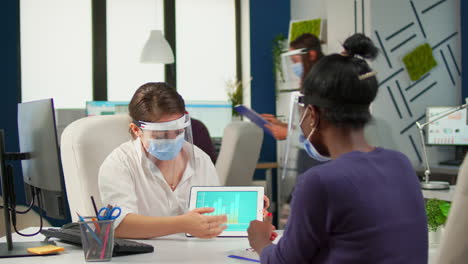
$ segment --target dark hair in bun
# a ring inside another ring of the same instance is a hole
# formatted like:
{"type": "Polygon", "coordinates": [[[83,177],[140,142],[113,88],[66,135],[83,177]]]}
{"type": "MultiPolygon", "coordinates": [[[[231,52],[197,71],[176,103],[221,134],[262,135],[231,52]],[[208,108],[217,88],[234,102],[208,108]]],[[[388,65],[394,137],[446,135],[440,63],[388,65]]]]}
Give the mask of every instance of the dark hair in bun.
{"type": "Polygon", "coordinates": [[[371,39],[360,33],[357,33],[346,39],[343,45],[345,50],[343,54],[333,54],[323,57],[311,70],[308,74],[304,82],[304,95],[323,99],[329,103],[322,106],[316,105],[320,110],[321,117],[338,126],[343,126],[355,128],[361,128],[372,119],[368,107],[377,95],[378,83],[375,75],[369,76],[363,79],[363,74],[374,72],[363,58],[370,59],[376,58],[378,51],[371,39]]]}
{"type": "Polygon", "coordinates": [[[374,45],[371,39],[360,33],[356,33],[347,39],[345,41],[343,45],[342,45],[347,55],[351,56],[358,55],[364,58],[369,59],[375,59],[378,53],[378,50],[374,45]]]}

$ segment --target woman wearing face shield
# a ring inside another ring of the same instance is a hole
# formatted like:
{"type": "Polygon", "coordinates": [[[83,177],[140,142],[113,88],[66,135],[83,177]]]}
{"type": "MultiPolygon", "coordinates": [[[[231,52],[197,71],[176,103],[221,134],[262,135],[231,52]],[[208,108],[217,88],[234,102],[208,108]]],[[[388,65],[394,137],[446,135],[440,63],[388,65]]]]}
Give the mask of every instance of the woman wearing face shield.
{"type": "Polygon", "coordinates": [[[193,144],[190,122],[190,118],[185,111],[185,105],[181,96],[171,87],[164,83],[147,83],[140,87],[135,93],[129,105],[129,114],[132,120],[128,127],[133,139],[121,145],[110,154],[102,164],[99,174],[99,190],[103,203],[118,206],[123,210],[121,216],[115,220],[115,236],[129,238],[148,238],[162,236],[175,233],[188,233],[201,238],[210,238],[218,235],[227,227],[223,225],[227,220],[225,215],[217,216],[204,214],[213,212],[214,208],[199,208],[186,213],[186,210],[191,186],[216,186],[220,184],[215,168],[208,155],[193,144]]]}
{"type": "MultiPolygon", "coordinates": [[[[292,61],[292,70],[296,76],[300,78],[300,89],[302,90],[303,83],[304,79],[307,74],[312,68],[323,56],[320,40],[314,35],[309,33],[305,33],[296,38],[295,40],[290,43],[290,50],[297,50],[304,49],[304,53],[290,56],[292,61]]],[[[270,114],[261,114],[262,117],[272,124],[264,126],[271,131],[277,140],[285,140],[288,134],[287,128],[287,124],[277,119],[274,115],[270,114]]]]}
{"type": "Polygon", "coordinates": [[[261,263],[407,263],[418,264],[427,263],[427,225],[423,200],[418,179],[410,162],[406,156],[399,152],[369,145],[364,136],[364,127],[371,119],[369,108],[377,93],[378,83],[374,73],[365,60],[376,58],[377,50],[370,39],[361,34],[354,34],[343,43],[344,50],[342,54],[333,54],[325,57],[311,70],[304,83],[304,96],[300,98],[302,103],[299,110],[302,115],[298,127],[302,132],[304,145],[307,152],[314,159],[331,161],[309,169],[299,178],[293,193],[290,216],[282,238],[276,246],[267,239],[269,235],[268,222],[252,221],[248,230],[250,245],[261,255],[261,263]]]}

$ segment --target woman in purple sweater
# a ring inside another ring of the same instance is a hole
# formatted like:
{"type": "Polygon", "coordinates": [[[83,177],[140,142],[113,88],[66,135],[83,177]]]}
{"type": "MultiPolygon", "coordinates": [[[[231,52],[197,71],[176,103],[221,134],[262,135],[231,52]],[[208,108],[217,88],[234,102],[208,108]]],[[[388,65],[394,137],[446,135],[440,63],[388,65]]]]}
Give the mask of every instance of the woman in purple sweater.
{"type": "Polygon", "coordinates": [[[427,224],[422,196],[418,179],[407,157],[402,153],[369,145],[364,136],[364,127],[371,119],[369,105],[376,98],[378,83],[374,73],[365,60],[376,58],[377,49],[369,38],[361,34],[355,34],[344,41],[342,54],[332,54],[321,59],[308,75],[304,84],[304,96],[299,99],[302,103],[300,128],[303,132],[305,149],[312,158],[330,161],[322,165],[313,167],[300,176],[296,185],[292,200],[290,216],[282,238],[276,246],[269,241],[271,234],[270,218],[266,222],[253,221],[248,229],[250,245],[260,254],[261,263],[337,263],[341,264],[386,263],[397,263],[426,264],[428,251],[427,236],[427,224]]]}

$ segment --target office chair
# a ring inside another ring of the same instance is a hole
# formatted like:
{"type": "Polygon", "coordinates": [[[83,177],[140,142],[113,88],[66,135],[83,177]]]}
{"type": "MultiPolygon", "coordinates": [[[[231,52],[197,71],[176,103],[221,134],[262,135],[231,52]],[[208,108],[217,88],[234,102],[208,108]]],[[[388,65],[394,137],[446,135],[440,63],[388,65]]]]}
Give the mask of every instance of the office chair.
{"type": "Polygon", "coordinates": [[[251,122],[234,121],[229,123],[224,130],[219,156],[215,165],[222,185],[231,186],[248,186],[252,185],[255,168],[259,158],[263,137],[263,130],[251,122]]]}
{"type": "Polygon", "coordinates": [[[69,205],[73,221],[77,221],[78,219],[76,212],[83,216],[90,216],[95,214],[91,201],[90,196],[93,195],[98,208],[102,207],[101,200],[98,188],[98,175],[99,169],[105,158],[116,148],[121,144],[131,139],[129,130],[130,118],[128,115],[105,115],[101,116],[93,116],[82,118],[72,123],[64,129],[61,138],[61,154],[65,183],[69,205]]]}
{"type": "Polygon", "coordinates": [[[439,248],[436,264],[463,264],[468,262],[468,236],[467,238],[468,231],[468,154],[464,160],[459,170],[455,192],[448,218],[445,226],[445,230],[439,248]]]}

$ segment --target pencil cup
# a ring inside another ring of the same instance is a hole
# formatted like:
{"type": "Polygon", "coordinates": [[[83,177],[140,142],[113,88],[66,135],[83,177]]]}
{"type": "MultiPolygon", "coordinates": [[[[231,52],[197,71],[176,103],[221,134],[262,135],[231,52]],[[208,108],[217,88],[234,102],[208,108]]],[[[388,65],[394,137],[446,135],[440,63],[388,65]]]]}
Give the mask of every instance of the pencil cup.
{"type": "Polygon", "coordinates": [[[81,237],[85,260],[88,262],[110,261],[112,257],[114,242],[114,230],[113,226],[114,220],[106,220],[92,221],[90,217],[85,217],[84,219],[85,221],[80,222],[81,237]]]}

